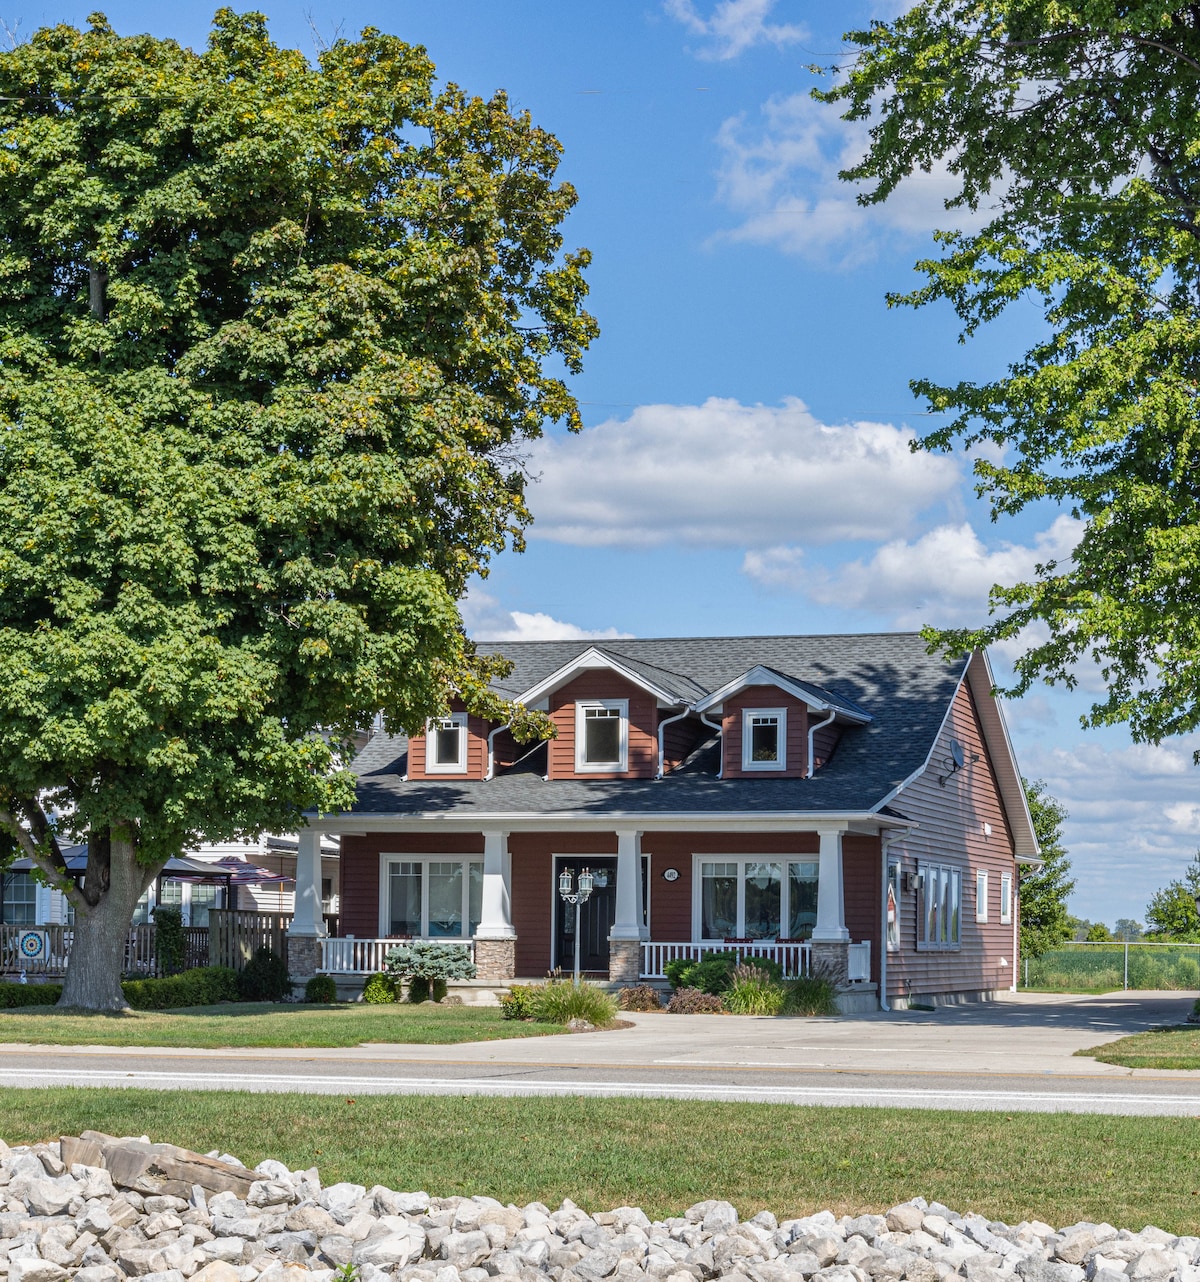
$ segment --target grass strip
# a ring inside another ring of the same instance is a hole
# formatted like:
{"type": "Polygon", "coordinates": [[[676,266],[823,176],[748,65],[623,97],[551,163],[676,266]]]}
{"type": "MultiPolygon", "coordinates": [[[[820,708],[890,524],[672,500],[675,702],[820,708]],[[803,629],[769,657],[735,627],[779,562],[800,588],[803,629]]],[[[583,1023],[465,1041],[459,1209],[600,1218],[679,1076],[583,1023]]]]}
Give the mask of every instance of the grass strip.
{"type": "Polygon", "coordinates": [[[1192,1232],[1200,1215],[1200,1125],[1194,1118],[982,1113],[624,1099],[389,1096],[357,1097],[54,1087],[0,1092],[0,1135],[12,1145],[92,1128],[120,1135],[143,1133],[202,1151],[227,1150],[251,1165],[273,1156],[295,1169],[317,1164],[324,1182],[346,1180],[445,1195],[483,1194],[520,1205],[536,1199],[556,1207],[566,1196],[593,1212],[633,1203],[658,1218],[710,1197],[728,1198],[745,1217],[765,1208],[783,1217],[829,1208],[840,1213],[879,1211],[917,1194],[1010,1223],[1037,1217],[1060,1227],[1084,1219],[1139,1229],[1150,1222],[1173,1233],[1192,1232]]]}
{"type": "Polygon", "coordinates": [[[348,1047],[368,1043],[442,1044],[534,1036],[564,1032],[561,1026],[504,1020],[498,1007],[393,1004],[289,1005],[245,1003],[150,1012],[137,1011],[126,1014],[62,1013],[51,1007],[0,1011],[0,1043],[185,1047],[206,1049],[268,1047],[284,1048],[348,1047]]]}
{"type": "Polygon", "coordinates": [[[1103,1063],[1133,1068],[1147,1068],[1189,1070],[1200,1069],[1200,1026],[1155,1029],[1144,1033],[1128,1036],[1107,1044],[1074,1052],[1080,1056],[1091,1057],[1103,1063]]]}

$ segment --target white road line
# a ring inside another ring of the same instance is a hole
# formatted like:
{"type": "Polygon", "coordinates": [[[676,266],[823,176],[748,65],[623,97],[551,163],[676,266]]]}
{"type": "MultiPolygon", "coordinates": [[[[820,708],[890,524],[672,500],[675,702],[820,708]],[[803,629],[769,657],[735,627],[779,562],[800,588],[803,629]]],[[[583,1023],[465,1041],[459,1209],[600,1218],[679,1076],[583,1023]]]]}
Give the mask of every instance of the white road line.
{"type": "Polygon", "coordinates": [[[1200,1116],[1200,1093],[1188,1095],[944,1089],[760,1086],[736,1085],[686,1085],[627,1082],[582,1083],[577,1081],[488,1078],[392,1078],[303,1074],[248,1074],[233,1080],[227,1075],[149,1070],[131,1072],[64,1069],[0,1069],[0,1084],[10,1086],[81,1085],[162,1089],[243,1090],[262,1092],[310,1092],[328,1094],[422,1094],[445,1095],[635,1097],[689,1100],[735,1100],[807,1104],[1044,1111],[1121,1113],[1200,1116]]]}

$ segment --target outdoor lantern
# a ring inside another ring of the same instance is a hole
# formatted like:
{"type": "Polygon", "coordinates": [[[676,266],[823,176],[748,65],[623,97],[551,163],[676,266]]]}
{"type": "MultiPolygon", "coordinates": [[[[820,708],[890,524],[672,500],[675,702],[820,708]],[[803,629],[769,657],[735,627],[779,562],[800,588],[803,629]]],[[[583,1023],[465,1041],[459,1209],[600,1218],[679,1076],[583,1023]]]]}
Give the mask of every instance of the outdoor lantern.
{"type": "Polygon", "coordinates": [[[579,877],[578,886],[579,893],[582,901],[586,901],[590,896],[592,892],[594,883],[594,876],[588,868],[584,868],[581,872],[579,877]]]}
{"type": "Polygon", "coordinates": [[[580,908],[591,896],[594,879],[589,869],[585,867],[580,872],[576,887],[572,889],[573,869],[566,868],[561,872],[558,881],[558,889],[564,905],[574,906],[574,982],[577,986],[580,981],[580,908]]]}
{"type": "Polygon", "coordinates": [[[560,874],[558,881],[558,886],[559,894],[565,898],[572,893],[573,870],[569,868],[564,868],[560,874]]]}

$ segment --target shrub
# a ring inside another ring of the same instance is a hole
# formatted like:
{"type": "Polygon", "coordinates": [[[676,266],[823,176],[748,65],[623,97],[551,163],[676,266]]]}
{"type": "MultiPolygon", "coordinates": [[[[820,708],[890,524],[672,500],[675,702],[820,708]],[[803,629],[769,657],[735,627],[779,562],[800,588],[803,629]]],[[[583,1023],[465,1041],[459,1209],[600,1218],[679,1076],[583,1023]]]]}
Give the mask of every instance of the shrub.
{"type": "Polygon", "coordinates": [[[774,1016],[780,1014],[784,1006],[786,997],[785,990],[766,969],[753,964],[738,964],[731,973],[731,983],[723,998],[726,1008],[731,1012],[741,1014],[774,1016]]]}
{"type": "Polygon", "coordinates": [[[38,983],[0,982],[0,1008],[12,1008],[39,1005],[55,1005],[61,996],[62,984],[38,983]]]}
{"type": "Polygon", "coordinates": [[[240,995],[237,972],[228,967],[206,967],[189,970],[170,977],[123,981],[122,988],[127,1001],[132,1008],[140,1010],[158,1010],[211,1005],[224,1001],[237,1001],[240,995]]]}
{"type": "Polygon", "coordinates": [[[385,1004],[397,1002],[398,996],[397,985],[394,980],[384,973],[375,973],[368,978],[364,985],[362,999],[365,1003],[374,1004],[385,1004]]]}
{"type": "Polygon", "coordinates": [[[256,950],[251,960],[241,972],[238,978],[239,995],[246,1001],[279,1001],[290,995],[291,986],[287,971],[286,962],[266,945],[256,950]]]}
{"type": "Polygon", "coordinates": [[[666,1008],[669,1013],[687,1014],[702,1013],[722,1013],[725,1008],[720,996],[708,993],[696,988],[680,987],[673,994],[666,1008]]]}
{"type": "Polygon", "coordinates": [[[660,992],[651,985],[643,984],[621,989],[617,999],[619,1008],[623,1011],[660,1011],[664,1008],[660,992]]]}
{"type": "Polygon", "coordinates": [[[837,987],[831,976],[822,970],[813,974],[788,981],[784,986],[784,996],[783,1013],[791,1015],[820,1016],[830,1016],[839,1014],[836,1002],[837,987]]]}
{"type": "Polygon", "coordinates": [[[182,913],[182,909],[176,906],[163,906],[156,909],[154,914],[155,934],[155,948],[159,965],[164,976],[173,976],[183,971],[185,966],[185,940],[182,913]]]}
{"type": "Polygon", "coordinates": [[[533,1003],[536,987],[532,985],[520,985],[514,984],[509,987],[508,992],[500,995],[499,1002],[504,1019],[517,1020],[534,1019],[533,1003]]]}
{"type": "Polygon", "coordinates": [[[477,972],[466,945],[444,942],[418,940],[390,950],[385,959],[385,972],[395,981],[407,980],[409,984],[409,1001],[416,1002],[427,1000],[431,996],[438,1002],[445,997],[447,980],[475,979],[477,972]]]}
{"type": "MultiPolygon", "coordinates": [[[[742,961],[740,954],[735,950],[706,953],[701,959],[678,958],[666,964],[665,973],[673,988],[695,988],[710,994],[722,994],[729,988],[733,971],[742,961]]],[[[782,981],[783,973],[778,963],[768,958],[752,958],[747,961],[765,972],[777,983],[782,981]]]]}
{"type": "Polygon", "coordinates": [[[337,1002],[337,991],[336,982],[331,975],[319,974],[310,978],[305,987],[305,1001],[309,1003],[327,1004],[337,1002]]]}
{"type": "Polygon", "coordinates": [[[534,1017],[538,1022],[565,1024],[576,1018],[601,1027],[613,1021],[616,1014],[616,1003],[610,994],[594,985],[582,983],[577,986],[570,980],[554,980],[533,988],[532,1007],[534,1017]]]}

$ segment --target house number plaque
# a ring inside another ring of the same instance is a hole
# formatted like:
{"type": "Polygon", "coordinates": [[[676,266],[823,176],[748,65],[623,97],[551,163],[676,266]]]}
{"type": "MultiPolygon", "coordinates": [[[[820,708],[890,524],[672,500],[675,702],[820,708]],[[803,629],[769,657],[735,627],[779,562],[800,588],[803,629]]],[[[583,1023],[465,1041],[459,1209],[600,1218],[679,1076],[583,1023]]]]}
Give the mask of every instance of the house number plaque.
{"type": "Polygon", "coordinates": [[[672,867],[664,870],[662,875],[665,881],[672,882],[676,881],[680,876],[678,869],[672,867]]]}

